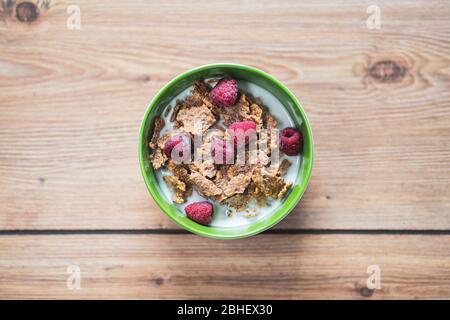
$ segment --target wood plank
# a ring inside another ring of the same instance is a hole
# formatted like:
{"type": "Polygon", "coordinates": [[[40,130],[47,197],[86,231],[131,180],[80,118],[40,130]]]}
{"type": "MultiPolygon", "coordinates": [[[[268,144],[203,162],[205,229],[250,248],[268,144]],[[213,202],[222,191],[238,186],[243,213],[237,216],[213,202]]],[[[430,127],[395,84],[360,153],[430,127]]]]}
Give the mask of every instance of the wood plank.
{"type": "Polygon", "coordinates": [[[269,72],[288,85],[300,99],[311,120],[315,138],[316,158],[311,185],[300,205],[278,228],[339,229],[450,229],[449,174],[450,151],[449,10],[446,1],[379,1],[382,14],[382,30],[368,30],[365,25],[366,9],[373,1],[245,1],[219,1],[213,6],[205,6],[201,2],[180,0],[160,2],[127,1],[125,10],[123,1],[76,1],[81,10],[82,30],[66,30],[67,6],[73,2],[52,0],[49,7],[42,7],[36,21],[29,23],[20,22],[4,9],[0,14],[0,229],[148,229],[176,227],[155,205],[148,194],[140,175],[137,157],[137,137],[141,118],[150,99],[166,82],[186,69],[211,62],[230,61],[253,65],[269,72]],[[216,20],[216,12],[221,12],[221,18],[216,20]]]}
{"type": "Polygon", "coordinates": [[[143,298],[204,299],[221,298],[326,299],[347,298],[375,299],[450,298],[450,236],[340,235],[268,235],[233,241],[218,241],[187,235],[50,235],[46,236],[0,236],[0,298],[143,298]],[[366,289],[368,265],[378,265],[381,272],[381,289],[372,291],[366,289]],[[80,290],[68,290],[66,284],[69,275],[67,269],[69,265],[78,265],[81,273],[80,290]]]}

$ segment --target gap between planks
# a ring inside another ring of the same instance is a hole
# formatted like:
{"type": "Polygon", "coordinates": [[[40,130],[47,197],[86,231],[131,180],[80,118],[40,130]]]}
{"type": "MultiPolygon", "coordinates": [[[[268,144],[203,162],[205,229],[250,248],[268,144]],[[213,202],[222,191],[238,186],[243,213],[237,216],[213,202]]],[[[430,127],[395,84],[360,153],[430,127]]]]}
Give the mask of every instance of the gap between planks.
{"type": "MultiPolygon", "coordinates": [[[[110,230],[95,229],[91,230],[0,230],[0,236],[17,236],[50,235],[192,235],[192,233],[182,229],[138,229],[130,230],[124,229],[110,230]]],[[[298,234],[313,235],[433,235],[437,236],[442,235],[450,235],[450,230],[374,230],[357,229],[353,230],[325,229],[321,230],[309,229],[272,229],[259,234],[260,235],[266,234],[275,235],[294,235],[298,234]]]]}

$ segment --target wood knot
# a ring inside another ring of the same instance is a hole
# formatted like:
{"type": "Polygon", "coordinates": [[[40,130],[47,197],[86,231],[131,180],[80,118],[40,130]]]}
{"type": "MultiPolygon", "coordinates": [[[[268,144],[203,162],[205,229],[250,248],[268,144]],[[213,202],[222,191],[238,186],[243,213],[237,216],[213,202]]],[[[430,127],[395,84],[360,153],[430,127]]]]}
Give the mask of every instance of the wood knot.
{"type": "Polygon", "coordinates": [[[156,285],[160,286],[164,284],[164,279],[160,277],[155,277],[157,278],[153,278],[150,280],[156,284],[156,285]]]}
{"type": "Polygon", "coordinates": [[[375,291],[366,287],[362,287],[360,290],[360,294],[364,297],[371,297],[373,294],[374,292],[375,291]]]}
{"type": "Polygon", "coordinates": [[[387,83],[396,82],[403,78],[406,73],[406,68],[402,66],[396,62],[391,60],[383,60],[375,63],[369,69],[369,75],[374,79],[378,81],[387,83]]]}
{"type": "Polygon", "coordinates": [[[22,2],[16,6],[16,16],[19,21],[24,22],[31,22],[36,21],[39,15],[39,11],[37,7],[34,3],[30,2],[22,2]]]}

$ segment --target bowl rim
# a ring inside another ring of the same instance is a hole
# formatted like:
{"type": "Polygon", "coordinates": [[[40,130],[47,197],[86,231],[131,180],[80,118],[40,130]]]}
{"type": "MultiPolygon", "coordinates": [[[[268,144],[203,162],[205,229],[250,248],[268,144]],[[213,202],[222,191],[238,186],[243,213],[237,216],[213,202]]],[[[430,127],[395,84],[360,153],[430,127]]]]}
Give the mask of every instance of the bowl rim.
{"type": "Polygon", "coordinates": [[[283,84],[273,76],[257,68],[246,65],[234,63],[213,63],[196,67],[188,70],[178,75],[161,88],[151,100],[145,112],[140,126],[139,135],[138,155],[140,164],[141,173],[148,190],[154,200],[160,209],[175,222],[184,229],[198,235],[209,238],[222,239],[236,239],[248,237],[258,234],[274,226],[286,217],[295,207],[302,197],[308,186],[311,177],[314,159],[314,145],[312,131],[308,117],[294,94],[283,84]],[[290,193],[295,193],[295,199],[291,201],[285,201],[281,207],[276,211],[277,215],[273,214],[268,218],[267,223],[258,228],[251,230],[244,230],[236,234],[217,234],[214,232],[207,232],[218,229],[201,225],[196,223],[192,224],[188,224],[183,221],[180,216],[171,215],[166,207],[171,205],[161,198],[157,189],[151,184],[155,183],[147,176],[144,159],[143,148],[143,143],[147,143],[144,130],[151,112],[158,102],[161,96],[171,87],[180,81],[196,73],[214,68],[231,68],[239,70],[244,70],[248,72],[253,73],[270,81],[285,93],[293,103],[293,106],[300,114],[310,138],[309,148],[310,158],[304,172],[303,178],[305,182],[300,189],[294,190],[290,193]]]}

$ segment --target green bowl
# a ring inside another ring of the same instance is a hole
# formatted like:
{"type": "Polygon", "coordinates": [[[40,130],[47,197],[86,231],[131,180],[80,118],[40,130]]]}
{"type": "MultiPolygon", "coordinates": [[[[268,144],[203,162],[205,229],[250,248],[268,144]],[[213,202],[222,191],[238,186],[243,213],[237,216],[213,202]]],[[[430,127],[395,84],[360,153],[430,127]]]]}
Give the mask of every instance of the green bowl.
{"type": "Polygon", "coordinates": [[[139,158],[142,175],[150,193],[163,212],[185,229],[193,233],[210,238],[229,239],[234,239],[246,237],[257,234],[277,224],[292,211],[299,201],[307,187],[311,175],[313,160],[313,139],[310,124],[304,111],[293,93],[287,89],[284,85],[272,76],[258,69],[248,66],[236,64],[221,63],[201,66],[190,70],[178,76],[162,88],[151,101],[145,113],[141,126],[139,136],[139,158]],[[280,207],[266,218],[258,220],[252,224],[244,226],[221,228],[201,225],[188,218],[170,203],[166,201],[165,197],[161,192],[149,158],[149,148],[148,144],[151,132],[151,126],[155,117],[162,114],[163,110],[172,100],[177,95],[193,84],[195,80],[207,78],[223,77],[227,76],[256,84],[272,93],[281,102],[288,112],[303,136],[304,142],[298,181],[291,189],[280,207]]]}

